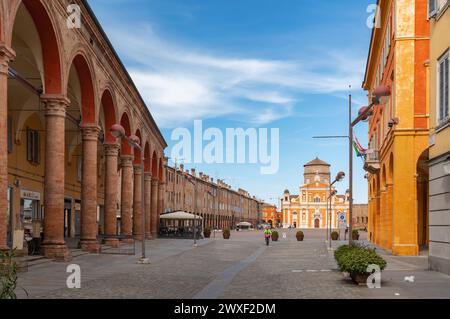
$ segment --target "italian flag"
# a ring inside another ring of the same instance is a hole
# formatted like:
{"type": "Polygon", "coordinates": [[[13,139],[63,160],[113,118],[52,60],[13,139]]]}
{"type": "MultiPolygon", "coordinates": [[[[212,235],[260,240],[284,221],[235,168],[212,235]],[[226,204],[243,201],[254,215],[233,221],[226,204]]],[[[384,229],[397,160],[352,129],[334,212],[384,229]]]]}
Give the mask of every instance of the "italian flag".
{"type": "Polygon", "coordinates": [[[353,140],[353,145],[355,150],[358,157],[364,157],[366,154],[367,153],[367,149],[363,148],[359,142],[359,141],[356,137],[354,141],[353,140]]]}

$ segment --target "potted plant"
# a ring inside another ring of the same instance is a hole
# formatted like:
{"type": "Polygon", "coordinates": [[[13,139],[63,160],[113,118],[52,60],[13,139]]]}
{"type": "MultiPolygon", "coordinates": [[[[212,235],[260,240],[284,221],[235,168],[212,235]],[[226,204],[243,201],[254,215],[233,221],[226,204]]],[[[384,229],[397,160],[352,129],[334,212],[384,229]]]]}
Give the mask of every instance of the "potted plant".
{"type": "Polygon", "coordinates": [[[359,236],[359,231],[356,229],[355,228],[352,232],[352,239],[355,240],[359,240],[360,234],[359,236]]]}
{"type": "Polygon", "coordinates": [[[223,238],[228,240],[230,238],[231,234],[230,229],[226,228],[224,229],[222,235],[223,233],[223,238]]]}
{"type": "Polygon", "coordinates": [[[18,270],[18,266],[14,259],[16,254],[16,250],[10,250],[12,251],[0,252],[0,283],[1,287],[0,294],[0,299],[17,299],[15,292],[17,285],[18,276],[17,274],[18,270]]]}
{"type": "Polygon", "coordinates": [[[369,266],[375,265],[379,267],[380,271],[384,270],[387,263],[383,258],[376,253],[375,249],[372,249],[360,246],[350,246],[346,245],[338,248],[335,252],[335,258],[341,271],[348,273],[354,282],[360,285],[364,285],[367,284],[367,279],[371,274],[369,266]]]}
{"type": "Polygon", "coordinates": [[[211,234],[211,228],[207,227],[205,227],[203,233],[204,233],[204,237],[206,238],[210,238],[211,234]]]}
{"type": "Polygon", "coordinates": [[[331,234],[331,238],[333,241],[337,241],[339,238],[339,233],[335,231],[334,230],[331,234]]]}
{"type": "Polygon", "coordinates": [[[278,241],[279,237],[279,233],[277,231],[273,231],[272,234],[272,241],[278,241]]]}
{"type": "Polygon", "coordinates": [[[303,241],[304,239],[304,233],[302,231],[298,231],[296,234],[297,241],[303,241]]]}

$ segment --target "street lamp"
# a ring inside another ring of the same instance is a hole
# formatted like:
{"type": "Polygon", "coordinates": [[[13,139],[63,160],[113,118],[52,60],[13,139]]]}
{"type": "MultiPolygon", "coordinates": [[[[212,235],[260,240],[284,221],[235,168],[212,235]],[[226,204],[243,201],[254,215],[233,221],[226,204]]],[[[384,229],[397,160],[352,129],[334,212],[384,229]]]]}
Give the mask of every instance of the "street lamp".
{"type": "MultiPolygon", "coordinates": [[[[134,148],[140,150],[141,154],[141,165],[143,171],[144,169],[144,151],[141,145],[140,138],[135,135],[128,137],[126,135],[125,129],[120,124],[115,124],[111,126],[110,131],[111,135],[116,138],[123,138],[134,148]]],[[[141,257],[139,261],[140,264],[149,264],[150,262],[146,256],[145,237],[145,204],[145,194],[144,189],[145,179],[144,172],[142,172],[141,177],[141,232],[142,252],[141,257]]]]}
{"type": "Polygon", "coordinates": [[[353,229],[353,129],[356,125],[362,121],[367,121],[369,117],[373,114],[373,107],[382,103],[386,101],[383,100],[391,95],[391,88],[388,86],[382,85],[375,88],[372,92],[372,101],[370,105],[361,109],[357,118],[352,122],[352,96],[353,95],[349,94],[349,149],[349,245],[352,245],[353,241],[352,235],[353,229]]]}
{"type": "Polygon", "coordinates": [[[336,191],[333,192],[332,190],[332,186],[338,182],[341,182],[345,177],[345,173],[341,171],[336,175],[336,176],[335,180],[331,183],[330,182],[329,191],[329,214],[328,218],[329,230],[329,246],[331,250],[331,240],[332,224],[331,220],[332,212],[332,198],[336,193],[336,191]]]}

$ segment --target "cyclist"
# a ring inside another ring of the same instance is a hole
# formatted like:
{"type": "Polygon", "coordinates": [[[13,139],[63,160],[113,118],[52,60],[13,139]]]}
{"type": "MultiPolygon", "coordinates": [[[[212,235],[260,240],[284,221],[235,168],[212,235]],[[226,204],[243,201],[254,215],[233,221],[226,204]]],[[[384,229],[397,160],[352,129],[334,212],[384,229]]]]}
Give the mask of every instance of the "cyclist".
{"type": "Polygon", "coordinates": [[[270,228],[268,227],[266,227],[265,231],[264,229],[264,234],[267,247],[268,246],[269,246],[270,239],[272,235],[272,232],[270,228]]]}

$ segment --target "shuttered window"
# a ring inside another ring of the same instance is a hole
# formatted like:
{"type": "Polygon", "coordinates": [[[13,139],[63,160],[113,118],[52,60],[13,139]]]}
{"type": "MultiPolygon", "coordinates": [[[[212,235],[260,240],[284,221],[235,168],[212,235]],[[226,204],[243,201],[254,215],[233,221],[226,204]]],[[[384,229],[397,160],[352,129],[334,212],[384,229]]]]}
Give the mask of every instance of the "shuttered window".
{"type": "Polygon", "coordinates": [[[437,12],[437,0],[428,0],[428,14],[429,18],[433,17],[437,12]]]}
{"type": "Polygon", "coordinates": [[[444,57],[440,59],[438,63],[439,67],[438,72],[439,83],[438,88],[439,86],[438,109],[438,124],[442,124],[448,120],[449,116],[449,84],[450,86],[449,79],[449,54],[447,53],[444,57]]]}
{"type": "Polygon", "coordinates": [[[27,160],[32,163],[35,164],[40,164],[40,135],[38,131],[27,128],[27,160]]]}

